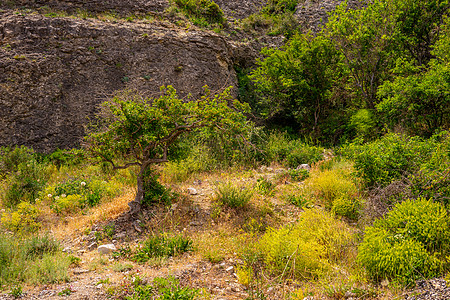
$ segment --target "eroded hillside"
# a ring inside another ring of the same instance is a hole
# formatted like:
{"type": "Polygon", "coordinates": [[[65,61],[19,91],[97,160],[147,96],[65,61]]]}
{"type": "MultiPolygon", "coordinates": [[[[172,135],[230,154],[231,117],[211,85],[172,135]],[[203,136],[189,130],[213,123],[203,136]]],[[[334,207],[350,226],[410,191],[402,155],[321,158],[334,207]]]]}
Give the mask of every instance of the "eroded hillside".
{"type": "MultiPolygon", "coordinates": [[[[212,30],[196,26],[173,8],[173,4],[163,0],[147,1],[1,1],[0,11],[0,145],[26,145],[42,152],[78,146],[84,133],[84,126],[98,109],[99,104],[118,91],[126,89],[136,89],[148,95],[156,94],[162,85],[173,85],[181,96],[189,94],[198,98],[206,84],[213,91],[238,84],[234,67],[238,65],[246,67],[252,65],[262,47],[282,44],[284,36],[265,36],[262,32],[245,30],[239,21],[258,12],[265,3],[258,0],[237,1],[217,1],[227,21],[223,29],[212,30]]],[[[307,2],[298,5],[296,15],[298,22],[307,30],[309,24],[316,26],[325,11],[332,10],[340,1],[326,1],[320,4],[307,2]]],[[[259,27],[254,21],[250,27],[259,27]]]]}

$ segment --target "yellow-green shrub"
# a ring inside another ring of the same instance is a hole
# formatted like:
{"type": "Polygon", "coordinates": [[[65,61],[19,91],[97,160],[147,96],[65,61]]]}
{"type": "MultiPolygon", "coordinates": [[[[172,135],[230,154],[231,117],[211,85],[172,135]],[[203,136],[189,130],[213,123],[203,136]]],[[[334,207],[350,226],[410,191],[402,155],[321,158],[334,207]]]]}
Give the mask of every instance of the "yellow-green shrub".
{"type": "Polygon", "coordinates": [[[202,172],[209,171],[218,165],[218,161],[210,154],[211,150],[204,146],[197,146],[192,149],[192,151],[187,158],[177,161],[172,161],[165,164],[163,169],[160,175],[161,180],[168,183],[175,182],[179,182],[186,181],[192,174],[202,172]]]}
{"type": "Polygon", "coordinates": [[[58,196],[54,197],[54,203],[52,207],[55,212],[59,214],[64,214],[73,213],[79,211],[81,206],[82,206],[84,201],[84,197],[82,195],[74,194],[73,195],[69,195],[65,196],[66,195],[58,196]]]}
{"type": "Polygon", "coordinates": [[[269,269],[278,274],[289,274],[293,273],[299,278],[317,278],[331,270],[331,265],[345,257],[345,250],[352,241],[352,235],[349,229],[345,223],[335,219],[330,213],[316,209],[308,209],[303,213],[299,222],[292,226],[285,226],[278,229],[269,229],[265,235],[261,238],[259,245],[259,249],[269,269]]]}
{"type": "Polygon", "coordinates": [[[341,198],[351,199],[357,197],[358,193],[357,187],[349,175],[350,171],[348,170],[341,170],[338,169],[334,170],[325,170],[307,180],[308,184],[307,186],[312,195],[327,208],[331,209],[335,200],[341,198]]]}
{"type": "Polygon", "coordinates": [[[238,266],[236,269],[236,275],[238,279],[239,283],[247,287],[252,283],[253,279],[253,275],[254,271],[252,267],[250,266],[242,265],[244,266],[238,266]]]}
{"type": "Polygon", "coordinates": [[[95,179],[90,182],[89,183],[89,188],[93,191],[97,191],[101,194],[102,198],[112,198],[119,195],[123,187],[119,182],[112,180],[111,180],[107,182],[103,180],[95,179]]]}
{"type": "Polygon", "coordinates": [[[38,231],[40,227],[40,224],[38,220],[40,213],[39,209],[34,205],[27,202],[22,202],[17,205],[17,210],[12,212],[6,212],[2,214],[1,221],[4,227],[16,233],[30,233],[38,231]]]}
{"type": "Polygon", "coordinates": [[[336,199],[335,199],[333,203],[331,211],[336,215],[346,217],[352,220],[357,220],[359,215],[359,209],[361,204],[359,198],[354,198],[340,197],[336,199]]]}
{"type": "Polygon", "coordinates": [[[387,278],[393,279],[405,284],[409,284],[422,277],[428,278],[441,275],[444,270],[448,268],[448,256],[450,252],[450,220],[444,206],[425,199],[407,200],[398,204],[382,219],[377,220],[374,225],[366,229],[364,239],[358,249],[358,259],[365,267],[371,277],[376,280],[387,278]]]}

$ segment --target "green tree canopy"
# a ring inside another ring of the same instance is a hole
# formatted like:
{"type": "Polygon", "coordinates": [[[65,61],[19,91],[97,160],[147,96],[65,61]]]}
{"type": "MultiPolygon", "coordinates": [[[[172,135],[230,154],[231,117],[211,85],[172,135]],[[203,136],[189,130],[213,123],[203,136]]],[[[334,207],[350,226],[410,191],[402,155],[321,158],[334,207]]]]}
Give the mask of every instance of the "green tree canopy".
{"type": "Polygon", "coordinates": [[[415,66],[404,60],[399,60],[395,71],[397,75],[394,80],[385,82],[379,89],[378,94],[383,100],[377,105],[377,109],[383,114],[388,125],[392,127],[397,124],[401,123],[413,133],[418,133],[430,136],[435,130],[449,128],[450,122],[450,22],[448,17],[445,23],[441,28],[441,33],[439,39],[431,52],[436,57],[430,60],[429,64],[425,66],[415,66]]]}
{"type": "Polygon", "coordinates": [[[170,86],[162,89],[163,94],[158,98],[145,98],[134,92],[125,92],[104,103],[96,123],[91,125],[85,143],[87,150],[95,156],[111,164],[115,169],[126,168],[134,165],[139,166],[140,170],[137,179],[137,192],[135,200],[130,205],[132,214],[140,210],[140,206],[144,193],[143,180],[144,175],[151,165],[168,161],[171,147],[175,145],[181,135],[201,128],[208,127],[228,132],[236,136],[245,132],[247,128],[247,122],[243,112],[248,111],[248,105],[242,104],[230,96],[230,88],[218,94],[214,95],[206,88],[203,96],[199,99],[184,101],[178,97],[174,88],[170,86]]]}
{"type": "Polygon", "coordinates": [[[258,68],[252,72],[251,77],[255,84],[263,117],[269,120],[274,119],[279,119],[296,124],[306,133],[314,132],[333,104],[333,83],[340,76],[339,63],[340,58],[329,40],[321,36],[303,35],[297,35],[282,49],[264,49],[263,53],[267,58],[258,61],[258,68]]]}

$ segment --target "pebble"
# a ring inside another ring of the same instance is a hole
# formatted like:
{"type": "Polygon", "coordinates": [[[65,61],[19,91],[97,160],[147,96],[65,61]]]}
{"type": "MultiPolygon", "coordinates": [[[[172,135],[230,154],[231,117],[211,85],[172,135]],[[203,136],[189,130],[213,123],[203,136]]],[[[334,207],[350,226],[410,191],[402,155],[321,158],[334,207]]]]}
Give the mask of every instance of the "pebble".
{"type": "Polygon", "coordinates": [[[420,280],[416,282],[416,287],[405,296],[405,300],[446,300],[450,299],[450,287],[448,287],[445,279],[439,278],[433,278],[435,279],[424,280],[420,280]]]}
{"type": "Polygon", "coordinates": [[[227,268],[224,270],[228,272],[233,270],[233,266],[231,266],[227,268]]]}

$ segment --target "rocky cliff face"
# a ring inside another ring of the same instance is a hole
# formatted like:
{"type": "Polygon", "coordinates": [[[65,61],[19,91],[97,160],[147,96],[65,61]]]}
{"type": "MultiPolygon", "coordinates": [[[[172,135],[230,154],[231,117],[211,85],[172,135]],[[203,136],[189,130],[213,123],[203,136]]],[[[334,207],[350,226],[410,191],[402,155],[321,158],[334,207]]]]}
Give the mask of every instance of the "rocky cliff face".
{"type": "MultiPolygon", "coordinates": [[[[14,0],[0,1],[0,145],[27,145],[42,153],[57,149],[78,146],[84,133],[84,126],[99,108],[99,104],[117,91],[132,88],[157,97],[161,85],[173,85],[182,97],[190,93],[195,97],[201,95],[203,86],[207,85],[214,91],[231,85],[236,87],[237,81],[233,65],[249,66],[256,56],[261,45],[250,36],[242,38],[243,32],[236,37],[229,34],[218,34],[169,19],[164,11],[169,5],[168,0],[14,0]],[[106,18],[102,20],[91,18],[80,18],[80,11],[92,13],[114,12],[124,16],[151,16],[145,19],[129,22],[124,18],[106,18]],[[58,17],[45,11],[75,13],[77,17],[58,17]]],[[[264,4],[265,0],[217,1],[230,20],[243,18],[258,11],[264,4]]],[[[323,9],[314,2],[306,2],[296,10],[298,18],[304,22],[314,18],[314,11],[323,9]]],[[[326,0],[331,1],[326,10],[333,8],[335,0],[326,0]]],[[[279,42],[283,37],[274,37],[279,42]]]]}
{"type": "Polygon", "coordinates": [[[223,37],[204,31],[183,31],[169,24],[155,22],[150,24],[121,22],[107,23],[94,20],[79,20],[68,18],[47,18],[38,14],[24,16],[4,11],[0,16],[0,143],[4,145],[21,144],[31,146],[40,151],[76,146],[83,134],[83,127],[88,117],[92,117],[99,104],[110,96],[116,91],[132,87],[147,93],[157,93],[161,85],[173,85],[182,97],[191,92],[195,97],[201,94],[203,85],[208,85],[213,91],[236,83],[236,77],[233,69],[231,49],[223,37]]]}

